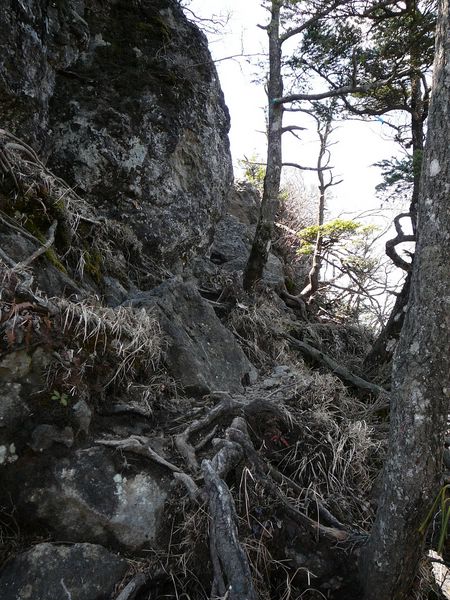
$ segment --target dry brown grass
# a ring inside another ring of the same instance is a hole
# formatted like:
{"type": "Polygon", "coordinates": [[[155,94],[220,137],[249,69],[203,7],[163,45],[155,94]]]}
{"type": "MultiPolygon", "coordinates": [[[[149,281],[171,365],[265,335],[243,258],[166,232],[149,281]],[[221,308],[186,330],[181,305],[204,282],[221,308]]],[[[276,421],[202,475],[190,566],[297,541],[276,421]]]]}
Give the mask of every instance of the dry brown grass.
{"type": "Polygon", "coordinates": [[[318,497],[340,521],[363,528],[373,517],[372,509],[368,501],[368,496],[380,466],[381,446],[373,434],[373,428],[366,420],[367,408],[365,404],[350,396],[343,383],[331,374],[313,373],[313,382],[299,398],[295,396],[288,401],[288,406],[294,420],[293,430],[289,435],[293,442],[288,448],[279,450],[277,459],[279,468],[311,494],[318,497]]]}
{"type": "Polygon", "coordinates": [[[296,335],[301,339],[329,355],[339,363],[356,372],[360,367],[363,359],[369,350],[373,341],[373,337],[369,331],[357,326],[331,323],[324,323],[314,322],[310,323],[298,322],[295,326],[296,335]]]}
{"type": "Polygon", "coordinates": [[[274,364],[290,364],[293,359],[288,343],[281,335],[284,323],[288,320],[285,310],[279,302],[274,302],[274,298],[269,296],[261,296],[252,304],[238,303],[228,316],[227,325],[237,338],[248,357],[258,368],[267,369],[274,364]]]}
{"type": "Polygon", "coordinates": [[[45,241],[46,233],[53,221],[57,222],[55,242],[45,256],[59,269],[65,272],[78,282],[82,282],[87,277],[96,284],[100,283],[104,275],[109,274],[125,282],[130,280],[138,284],[148,281],[160,281],[162,274],[159,269],[143,256],[142,245],[130,227],[119,222],[96,214],[89,202],[43,164],[35,152],[24,142],[5,130],[0,129],[0,191],[5,197],[0,214],[1,225],[40,246],[45,241]]]}
{"type": "Polygon", "coordinates": [[[151,371],[155,371],[161,357],[163,337],[157,319],[149,312],[144,309],[137,310],[129,307],[108,308],[86,301],[75,303],[60,298],[56,303],[61,310],[63,334],[71,335],[71,339],[84,348],[89,348],[90,353],[95,356],[108,354],[115,363],[114,371],[106,386],[119,381],[123,383],[127,380],[133,381],[137,368],[151,371]]]}

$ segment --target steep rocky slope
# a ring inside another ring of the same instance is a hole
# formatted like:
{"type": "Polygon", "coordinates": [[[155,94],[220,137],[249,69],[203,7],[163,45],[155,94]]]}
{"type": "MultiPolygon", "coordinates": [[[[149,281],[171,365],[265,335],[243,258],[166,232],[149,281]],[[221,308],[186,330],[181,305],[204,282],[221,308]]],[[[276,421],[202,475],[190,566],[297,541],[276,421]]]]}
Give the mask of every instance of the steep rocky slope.
{"type": "Polygon", "coordinates": [[[174,597],[284,598],[356,597],[355,555],[375,510],[371,491],[382,458],[385,399],[356,391],[358,380],[346,380],[351,389],[331,374],[318,373],[298,355],[295,344],[298,338],[355,365],[354,353],[365,344],[360,332],[305,320],[305,309],[286,293],[283,260],[271,254],[259,295],[251,299],[242,291],[241,278],[258,214],[258,193],[246,183],[233,186],[228,141],[228,114],[203,34],[185,18],[176,0],[5,0],[0,7],[0,39],[5,50],[0,57],[0,410],[0,597],[5,600],[93,600],[174,597]]]}

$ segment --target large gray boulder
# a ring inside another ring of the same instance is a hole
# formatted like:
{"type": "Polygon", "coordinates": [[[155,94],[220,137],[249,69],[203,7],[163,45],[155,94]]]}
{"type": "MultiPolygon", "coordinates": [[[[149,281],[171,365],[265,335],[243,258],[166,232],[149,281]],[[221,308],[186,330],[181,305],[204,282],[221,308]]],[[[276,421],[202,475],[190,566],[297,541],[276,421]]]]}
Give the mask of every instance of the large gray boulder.
{"type": "MultiPolygon", "coordinates": [[[[238,271],[243,271],[247,263],[255,232],[255,226],[247,224],[239,220],[237,216],[228,213],[218,224],[216,228],[212,246],[210,250],[210,258],[213,263],[220,266],[224,270],[229,272],[238,271]]],[[[272,253],[269,253],[268,260],[264,270],[263,282],[273,288],[283,288],[284,276],[283,265],[280,259],[272,253]]]]}
{"type": "Polygon", "coordinates": [[[204,394],[214,391],[241,392],[244,384],[248,383],[250,376],[254,369],[237,343],[230,331],[224,327],[212,308],[193,286],[172,278],[150,292],[137,293],[129,303],[135,307],[150,307],[156,311],[162,329],[168,340],[168,347],[166,355],[166,363],[170,373],[187,392],[195,394],[204,394]]]}
{"type": "Polygon", "coordinates": [[[256,225],[257,223],[259,214],[261,199],[259,191],[251,182],[243,180],[245,181],[236,181],[230,192],[228,200],[228,213],[234,216],[242,223],[248,225],[256,225]]]}
{"type": "Polygon", "coordinates": [[[91,544],[55,545],[48,543],[40,543],[14,558],[0,572],[0,597],[5,600],[110,600],[115,587],[121,580],[128,568],[127,562],[100,546],[91,544]]]}
{"type": "Polygon", "coordinates": [[[5,475],[10,496],[16,507],[18,518],[30,525],[39,525],[42,529],[52,532],[57,540],[109,544],[132,551],[155,543],[169,486],[160,477],[149,472],[134,472],[127,469],[112,457],[112,452],[103,448],[95,447],[77,450],[65,457],[57,458],[52,451],[29,457],[27,461],[19,461],[5,475]]]}
{"type": "Polygon", "coordinates": [[[60,0],[54,3],[43,0],[4,0],[0,7],[0,96],[2,103],[2,125],[29,143],[47,160],[47,164],[95,205],[101,216],[118,220],[130,226],[138,236],[147,254],[174,269],[181,267],[192,256],[208,247],[214,224],[223,214],[232,179],[232,171],[228,140],[229,118],[205,36],[184,15],[177,0],[141,0],[137,3],[126,0],[60,0]]]}

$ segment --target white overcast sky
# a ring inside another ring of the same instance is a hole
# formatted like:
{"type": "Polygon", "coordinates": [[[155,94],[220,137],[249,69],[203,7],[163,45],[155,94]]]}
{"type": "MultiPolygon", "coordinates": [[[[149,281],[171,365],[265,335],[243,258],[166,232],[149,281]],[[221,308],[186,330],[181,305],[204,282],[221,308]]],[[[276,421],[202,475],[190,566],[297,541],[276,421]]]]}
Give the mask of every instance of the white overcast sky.
{"type": "MultiPolygon", "coordinates": [[[[264,158],[266,148],[264,131],[265,127],[264,110],[266,98],[263,83],[252,83],[258,70],[244,60],[219,60],[243,52],[249,54],[267,52],[267,33],[256,26],[268,22],[268,13],[260,5],[259,0],[194,0],[188,6],[200,17],[210,17],[212,12],[224,15],[229,13],[229,22],[221,33],[210,35],[210,50],[216,63],[222,87],[231,116],[230,142],[236,172],[239,159],[256,154],[264,158]]],[[[395,145],[383,139],[384,126],[380,123],[371,124],[349,121],[340,125],[334,135],[334,139],[337,143],[332,149],[332,160],[337,178],[343,178],[343,183],[333,189],[334,200],[329,202],[330,214],[336,215],[343,211],[359,211],[377,207],[381,204],[374,194],[375,185],[380,182],[379,169],[370,166],[381,159],[390,157],[395,151],[395,145]]],[[[301,163],[307,166],[315,164],[317,154],[313,122],[310,131],[302,134],[302,142],[285,133],[283,151],[285,161],[301,163]]],[[[315,174],[305,176],[307,183],[316,183],[315,174]]]]}

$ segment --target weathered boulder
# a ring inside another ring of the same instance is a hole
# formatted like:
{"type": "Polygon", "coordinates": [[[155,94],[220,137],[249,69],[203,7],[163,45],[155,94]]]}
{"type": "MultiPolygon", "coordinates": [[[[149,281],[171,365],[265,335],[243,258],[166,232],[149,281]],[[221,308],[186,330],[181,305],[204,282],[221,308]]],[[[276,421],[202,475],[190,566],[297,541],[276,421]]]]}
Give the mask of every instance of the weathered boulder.
{"type": "Polygon", "coordinates": [[[232,178],[228,137],[229,117],[204,35],[184,15],[177,0],[142,0],[137,3],[126,0],[102,1],[66,0],[50,3],[45,0],[4,1],[0,9],[0,42],[5,51],[0,58],[0,96],[2,103],[2,126],[23,138],[48,160],[47,164],[95,205],[101,216],[118,220],[131,226],[142,242],[146,253],[173,268],[180,267],[193,255],[208,247],[213,226],[223,213],[232,178]]]}
{"type": "Polygon", "coordinates": [[[240,259],[245,260],[248,255],[255,230],[251,230],[248,225],[242,222],[235,216],[228,214],[217,224],[213,241],[210,251],[210,258],[215,264],[222,265],[236,259],[240,259]]]}
{"type": "Polygon", "coordinates": [[[17,460],[17,455],[30,440],[30,433],[25,425],[28,422],[33,420],[33,413],[38,412],[33,404],[33,400],[31,395],[44,387],[45,377],[45,371],[50,361],[50,353],[40,347],[29,351],[22,349],[5,354],[0,360],[0,467],[5,464],[17,460]]]}
{"type": "Polygon", "coordinates": [[[65,457],[58,458],[53,451],[29,457],[25,460],[15,462],[14,469],[6,470],[5,478],[11,498],[17,509],[17,516],[22,522],[32,526],[39,524],[40,528],[52,532],[56,538],[71,541],[110,544],[132,551],[155,542],[168,488],[161,477],[141,472],[132,472],[116,461],[109,450],[97,447],[76,450],[65,457]]]}
{"type": "MultiPolygon", "coordinates": [[[[213,243],[210,250],[210,258],[212,262],[220,266],[226,271],[243,271],[246,265],[249,255],[255,232],[255,226],[246,224],[242,222],[234,215],[228,214],[219,222],[216,228],[213,243]]],[[[283,266],[280,259],[272,253],[269,253],[268,260],[264,272],[263,282],[274,288],[282,287],[284,280],[283,266]]]]}
{"type": "Polygon", "coordinates": [[[159,316],[161,327],[168,339],[169,345],[166,356],[167,366],[172,375],[187,392],[195,394],[203,394],[214,391],[240,392],[248,381],[249,373],[254,369],[246,357],[229,330],[225,328],[210,305],[200,295],[192,285],[172,278],[153,290],[136,294],[129,302],[133,307],[152,307],[156,309],[159,316]]]}
{"type": "Polygon", "coordinates": [[[261,199],[259,190],[251,183],[247,181],[236,181],[230,192],[228,200],[228,213],[234,216],[242,223],[248,225],[256,225],[258,220],[261,199]]]}
{"type": "Polygon", "coordinates": [[[0,573],[0,597],[4,600],[60,600],[64,599],[79,600],[109,600],[116,586],[121,580],[128,568],[127,563],[101,546],[89,544],[55,545],[48,543],[40,543],[16,557],[6,565],[0,573]]]}

